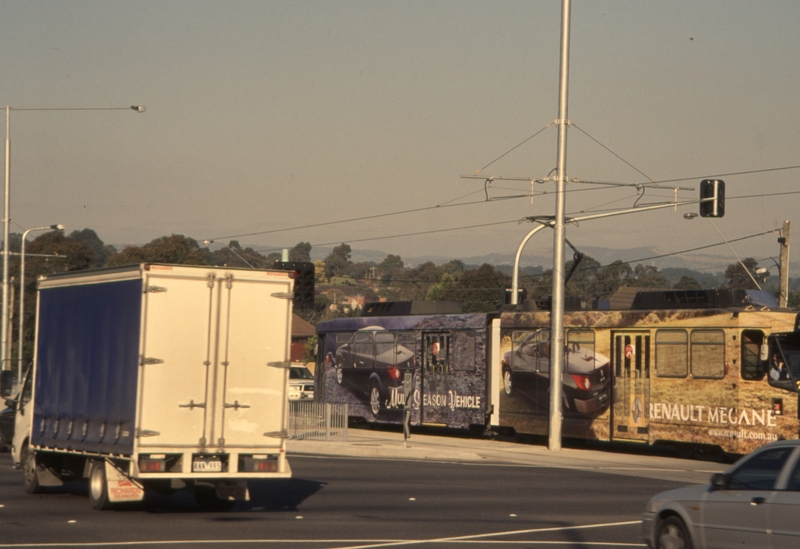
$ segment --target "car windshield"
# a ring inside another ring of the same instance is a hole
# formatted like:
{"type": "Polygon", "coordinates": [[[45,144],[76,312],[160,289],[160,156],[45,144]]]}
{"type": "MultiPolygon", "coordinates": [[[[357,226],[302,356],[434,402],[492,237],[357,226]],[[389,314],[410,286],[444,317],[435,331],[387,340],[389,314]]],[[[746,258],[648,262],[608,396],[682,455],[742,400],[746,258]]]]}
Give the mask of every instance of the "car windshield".
{"type": "Polygon", "coordinates": [[[292,367],[290,370],[290,379],[300,379],[313,380],[313,375],[308,368],[304,367],[292,367]]]}

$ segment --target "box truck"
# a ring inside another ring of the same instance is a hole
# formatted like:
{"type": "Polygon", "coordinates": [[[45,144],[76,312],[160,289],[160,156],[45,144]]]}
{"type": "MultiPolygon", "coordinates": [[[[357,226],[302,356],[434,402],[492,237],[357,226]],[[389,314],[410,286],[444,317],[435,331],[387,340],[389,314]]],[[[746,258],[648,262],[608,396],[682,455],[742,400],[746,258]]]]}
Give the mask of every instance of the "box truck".
{"type": "Polygon", "coordinates": [[[193,490],[199,506],[209,509],[227,508],[236,500],[248,498],[247,480],[291,477],[285,449],[288,404],[287,393],[293,289],[293,272],[153,264],[41,276],[38,281],[35,359],[13,404],[16,409],[12,454],[16,465],[22,468],[26,492],[34,493],[67,480],[88,480],[89,498],[94,509],[105,509],[117,503],[142,500],[146,492],[167,493],[181,489],[193,490]]]}

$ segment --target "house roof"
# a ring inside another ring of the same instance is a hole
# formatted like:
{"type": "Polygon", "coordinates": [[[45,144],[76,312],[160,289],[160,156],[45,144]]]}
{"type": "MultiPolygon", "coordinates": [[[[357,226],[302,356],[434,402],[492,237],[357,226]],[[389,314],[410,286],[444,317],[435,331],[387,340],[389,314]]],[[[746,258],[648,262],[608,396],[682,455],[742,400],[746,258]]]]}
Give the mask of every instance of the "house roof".
{"type": "Polygon", "coordinates": [[[316,335],[315,327],[314,326],[297,315],[293,313],[292,317],[291,336],[293,338],[307,338],[316,335]]]}

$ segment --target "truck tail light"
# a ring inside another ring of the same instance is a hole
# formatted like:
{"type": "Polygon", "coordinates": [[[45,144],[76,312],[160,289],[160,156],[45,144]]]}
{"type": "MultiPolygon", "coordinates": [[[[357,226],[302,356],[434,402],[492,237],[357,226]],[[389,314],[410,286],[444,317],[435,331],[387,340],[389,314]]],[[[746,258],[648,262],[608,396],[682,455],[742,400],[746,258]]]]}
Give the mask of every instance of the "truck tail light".
{"type": "Polygon", "coordinates": [[[141,473],[148,473],[167,472],[165,456],[141,456],[139,462],[139,468],[141,473]]]}

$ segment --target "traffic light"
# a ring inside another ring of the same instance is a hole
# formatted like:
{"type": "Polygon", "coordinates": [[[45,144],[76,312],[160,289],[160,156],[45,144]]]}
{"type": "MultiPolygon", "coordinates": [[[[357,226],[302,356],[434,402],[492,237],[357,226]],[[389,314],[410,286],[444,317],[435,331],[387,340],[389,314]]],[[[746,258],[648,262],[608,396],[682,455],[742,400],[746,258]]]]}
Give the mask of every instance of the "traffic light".
{"type": "Polygon", "coordinates": [[[302,309],[313,308],[315,300],[315,267],[313,263],[309,262],[289,262],[277,261],[274,265],[275,269],[294,271],[295,276],[294,281],[294,294],[293,303],[295,308],[302,309]]]}
{"type": "Polygon", "coordinates": [[[700,210],[699,212],[701,217],[723,217],[725,209],[725,182],[721,180],[702,180],[700,186],[700,200],[712,198],[714,199],[703,202],[700,202],[700,210]]]}

